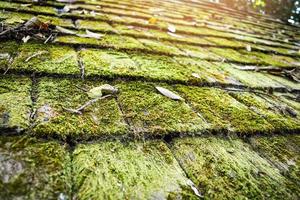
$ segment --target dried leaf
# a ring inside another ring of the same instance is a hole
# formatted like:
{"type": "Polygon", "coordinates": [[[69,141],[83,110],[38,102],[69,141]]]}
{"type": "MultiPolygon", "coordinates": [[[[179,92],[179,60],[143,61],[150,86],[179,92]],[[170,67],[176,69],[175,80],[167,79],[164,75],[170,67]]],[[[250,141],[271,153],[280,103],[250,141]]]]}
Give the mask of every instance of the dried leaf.
{"type": "Polygon", "coordinates": [[[150,19],[149,17],[148,23],[151,24],[156,24],[158,20],[156,19],[158,18],[152,17],[150,19]]]}
{"type": "Polygon", "coordinates": [[[169,90],[162,87],[160,87],[156,86],[155,88],[162,94],[167,97],[174,100],[183,100],[181,97],[169,90]]]}
{"type": "Polygon", "coordinates": [[[116,94],[118,91],[118,89],[108,84],[105,84],[98,87],[95,87],[88,91],[88,93],[87,93],[90,98],[97,98],[102,96],[103,95],[112,94],[116,94]]]}
{"type": "Polygon", "coordinates": [[[200,78],[200,75],[197,73],[192,73],[192,76],[196,78],[200,78]]]}
{"type": "Polygon", "coordinates": [[[169,24],[168,27],[168,31],[174,33],[176,32],[176,29],[174,25],[169,24]]]}
{"type": "Polygon", "coordinates": [[[41,21],[36,17],[32,17],[31,19],[27,21],[24,25],[24,28],[30,29],[31,28],[37,28],[41,30],[47,31],[49,28],[49,24],[47,23],[45,23],[41,21]]]}
{"type": "Polygon", "coordinates": [[[246,45],[246,50],[249,52],[251,52],[252,49],[250,45],[246,45]]]}
{"type": "Polygon", "coordinates": [[[173,37],[180,38],[185,38],[182,36],[174,33],[168,32],[166,33],[173,37]]]}
{"type": "Polygon", "coordinates": [[[88,93],[87,93],[90,98],[95,98],[103,96],[102,95],[102,90],[101,86],[99,87],[95,87],[88,91],[88,93]]]}
{"type": "Polygon", "coordinates": [[[32,4],[21,4],[21,7],[28,7],[32,6],[32,4]]]}
{"type": "Polygon", "coordinates": [[[58,26],[56,26],[56,30],[61,33],[74,35],[77,34],[73,31],[59,26],[58,26]]]}
{"type": "Polygon", "coordinates": [[[187,181],[187,185],[190,186],[196,196],[204,198],[203,197],[203,195],[201,195],[197,188],[195,186],[193,182],[189,179],[187,181]]]}
{"type": "Polygon", "coordinates": [[[31,37],[28,35],[24,37],[23,36],[22,40],[24,43],[28,43],[27,42],[31,37]]]}
{"type": "Polygon", "coordinates": [[[86,30],[86,34],[78,34],[76,35],[80,37],[91,38],[99,39],[104,36],[102,35],[104,34],[100,34],[92,32],[88,30],[86,30]]]}
{"type": "Polygon", "coordinates": [[[8,58],[10,58],[10,54],[6,53],[0,53],[0,60],[10,59],[8,58]]]}

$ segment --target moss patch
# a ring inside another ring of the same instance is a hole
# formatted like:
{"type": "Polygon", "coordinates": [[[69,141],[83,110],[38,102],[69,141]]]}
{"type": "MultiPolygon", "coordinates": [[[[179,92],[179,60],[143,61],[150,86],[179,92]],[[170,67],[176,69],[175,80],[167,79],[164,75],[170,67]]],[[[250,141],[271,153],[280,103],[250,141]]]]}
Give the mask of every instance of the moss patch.
{"type": "Polygon", "coordinates": [[[9,41],[5,42],[1,42],[0,47],[0,69],[4,71],[11,67],[11,64],[18,51],[19,44],[14,41],[9,41]]]}
{"type": "Polygon", "coordinates": [[[78,88],[91,89],[105,83],[101,82],[83,82],[74,80],[60,79],[52,79],[44,78],[39,81],[38,88],[38,99],[35,108],[37,111],[36,125],[33,129],[34,134],[41,136],[51,137],[59,137],[63,139],[67,138],[84,140],[105,135],[116,135],[125,134],[127,129],[126,125],[122,118],[120,111],[115,100],[111,98],[100,100],[85,109],[82,115],[74,114],[63,109],[66,108],[76,109],[87,102],[89,100],[87,93],[78,88]]]}
{"type": "Polygon", "coordinates": [[[299,119],[291,117],[289,114],[282,115],[282,109],[285,109],[286,105],[279,101],[274,97],[263,96],[263,98],[259,96],[249,93],[242,92],[244,93],[242,93],[231,93],[232,96],[236,98],[236,99],[249,107],[255,112],[264,117],[276,130],[276,131],[284,133],[287,131],[291,131],[300,130],[300,123],[299,119]]]}
{"type": "Polygon", "coordinates": [[[199,191],[203,193],[205,199],[280,199],[284,198],[291,199],[297,199],[297,193],[290,188],[288,179],[281,175],[279,170],[263,158],[248,145],[240,140],[229,140],[213,137],[207,138],[198,138],[176,139],[173,143],[172,149],[176,157],[179,161],[192,181],[197,185],[199,191]]]}
{"type": "Polygon", "coordinates": [[[261,117],[252,111],[246,106],[233,98],[227,93],[223,90],[210,88],[204,88],[181,86],[176,87],[184,93],[185,97],[190,101],[193,106],[208,122],[212,124],[212,128],[216,130],[225,129],[234,132],[240,133],[246,135],[252,134],[257,132],[264,133],[269,133],[275,129],[261,117]]]}
{"type": "MultiPolygon", "coordinates": [[[[119,96],[119,100],[126,118],[133,127],[135,134],[149,133],[152,135],[165,135],[171,133],[196,133],[205,131],[207,126],[199,116],[194,112],[191,109],[187,104],[181,101],[175,101],[168,98],[159,93],[155,88],[153,84],[145,84],[138,82],[135,83],[117,84],[121,91],[119,96]]],[[[161,84],[159,86],[165,87],[173,91],[175,89],[161,84]]]]}
{"type": "Polygon", "coordinates": [[[0,193],[1,199],[70,199],[71,195],[70,164],[70,158],[66,150],[66,146],[60,144],[56,142],[44,142],[33,138],[23,137],[6,137],[0,136],[0,193]]]}
{"type": "Polygon", "coordinates": [[[300,151],[299,149],[300,143],[300,139],[299,135],[287,135],[285,136],[263,137],[256,137],[250,139],[250,143],[254,149],[260,153],[260,155],[267,159],[275,166],[280,170],[281,174],[288,178],[290,182],[289,182],[288,186],[294,193],[296,195],[298,194],[299,199],[300,190],[298,186],[300,178],[300,162],[299,155],[300,151]]]}
{"type": "Polygon", "coordinates": [[[61,74],[79,74],[80,72],[79,67],[77,61],[77,56],[75,50],[69,47],[63,47],[55,45],[46,44],[31,43],[27,43],[20,46],[18,55],[15,59],[12,65],[12,69],[17,70],[21,72],[23,71],[28,72],[48,73],[61,74]]]}
{"type": "Polygon", "coordinates": [[[115,31],[112,26],[111,27],[108,23],[100,21],[95,21],[81,20],[77,20],[76,23],[78,28],[80,29],[84,29],[100,31],[105,32],[115,32],[115,31]]]}
{"type": "Polygon", "coordinates": [[[74,36],[63,36],[57,37],[55,41],[56,43],[71,44],[76,44],[89,45],[102,47],[118,49],[137,50],[139,50],[148,49],[142,45],[139,41],[131,37],[116,35],[107,35],[109,34],[105,35],[99,39],[89,38],[85,38],[74,36]]]}
{"type": "Polygon", "coordinates": [[[152,49],[153,51],[158,52],[165,54],[174,55],[184,55],[184,53],[170,43],[166,42],[162,42],[153,40],[145,39],[140,39],[138,40],[146,46],[152,49]]]}
{"type": "Polygon", "coordinates": [[[31,81],[29,78],[18,77],[12,76],[0,76],[0,129],[15,129],[16,131],[20,131],[28,128],[29,124],[29,119],[31,103],[30,93],[31,81]]]}
{"type": "Polygon", "coordinates": [[[131,53],[119,52],[111,50],[85,49],[80,51],[80,55],[83,61],[86,71],[86,76],[95,76],[99,75],[101,76],[116,77],[120,76],[123,77],[140,78],[161,80],[168,81],[178,81],[185,82],[195,80],[193,81],[198,81],[192,75],[193,71],[197,70],[195,67],[191,66],[188,68],[179,64],[174,60],[170,57],[138,53],[131,53]]]}
{"type": "Polygon", "coordinates": [[[168,148],[165,144],[159,141],[155,141],[143,143],[138,143],[132,142],[127,144],[123,144],[117,141],[112,142],[103,142],[95,144],[79,145],[75,150],[73,156],[73,168],[75,184],[76,197],[79,199],[153,199],[197,199],[191,190],[187,184],[188,180],[181,169],[168,148]]]}

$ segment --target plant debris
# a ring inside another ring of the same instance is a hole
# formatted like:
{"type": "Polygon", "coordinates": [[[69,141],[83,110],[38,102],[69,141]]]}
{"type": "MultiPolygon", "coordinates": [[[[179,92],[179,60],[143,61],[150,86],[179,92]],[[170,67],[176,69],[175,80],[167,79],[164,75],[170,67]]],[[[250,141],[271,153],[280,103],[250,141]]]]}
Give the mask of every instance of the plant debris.
{"type": "Polygon", "coordinates": [[[168,27],[168,31],[172,33],[175,33],[176,31],[176,29],[174,25],[169,24],[168,27]]]}
{"type": "Polygon", "coordinates": [[[247,71],[251,71],[260,72],[260,71],[269,73],[270,74],[285,77],[289,79],[299,83],[300,81],[300,72],[299,68],[296,67],[292,69],[287,69],[280,67],[275,67],[269,66],[265,67],[249,66],[236,66],[235,68],[239,69],[240,70],[247,71]]]}
{"type": "Polygon", "coordinates": [[[35,57],[40,56],[40,55],[50,53],[47,51],[39,51],[30,56],[24,61],[26,62],[30,62],[28,61],[35,57]]]}
{"type": "Polygon", "coordinates": [[[95,98],[100,97],[105,94],[116,94],[118,91],[118,89],[108,84],[105,84],[98,87],[95,87],[88,91],[88,96],[91,98],[95,98]]]}
{"type": "Polygon", "coordinates": [[[105,35],[101,34],[100,34],[92,32],[88,30],[86,30],[86,34],[77,34],[77,36],[87,38],[92,38],[99,39],[105,35]]]}
{"type": "Polygon", "coordinates": [[[83,105],[76,109],[64,108],[63,106],[63,109],[67,111],[72,113],[79,114],[81,115],[86,107],[87,107],[93,104],[99,100],[100,100],[113,96],[111,95],[108,95],[104,96],[100,96],[91,100],[88,101],[83,105]]]}
{"type": "Polygon", "coordinates": [[[181,97],[169,90],[165,88],[156,86],[155,88],[162,94],[167,97],[174,100],[183,100],[181,97]]]}
{"type": "Polygon", "coordinates": [[[24,22],[14,27],[6,26],[8,25],[3,25],[2,30],[2,32],[0,32],[0,38],[21,40],[25,43],[31,38],[37,39],[40,40],[47,40],[51,34],[56,33],[58,32],[56,31],[55,30],[55,25],[53,25],[49,22],[43,22],[36,17],[32,17],[31,19],[24,23],[24,22]]]}
{"type": "Polygon", "coordinates": [[[108,84],[105,84],[98,87],[95,87],[88,91],[87,92],[88,96],[93,99],[88,101],[77,109],[67,108],[62,108],[65,110],[72,113],[79,114],[81,115],[86,107],[87,107],[93,104],[99,100],[101,100],[112,96],[118,92],[118,89],[108,84]],[[106,96],[103,96],[104,95],[106,96]]]}

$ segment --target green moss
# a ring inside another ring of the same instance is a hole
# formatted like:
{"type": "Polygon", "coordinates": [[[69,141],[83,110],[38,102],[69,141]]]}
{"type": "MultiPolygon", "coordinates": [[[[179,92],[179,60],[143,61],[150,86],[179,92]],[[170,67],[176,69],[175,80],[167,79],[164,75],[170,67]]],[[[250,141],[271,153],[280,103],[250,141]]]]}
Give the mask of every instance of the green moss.
{"type": "Polygon", "coordinates": [[[262,157],[256,152],[252,150],[250,146],[240,140],[229,140],[213,137],[207,138],[197,138],[177,139],[173,142],[172,149],[177,159],[181,164],[185,171],[198,188],[200,192],[204,195],[204,199],[284,199],[297,199],[297,192],[291,190],[288,179],[281,175],[279,170],[262,157]]]}
{"type": "Polygon", "coordinates": [[[223,58],[213,53],[206,48],[194,46],[182,44],[176,44],[177,47],[181,50],[186,52],[186,54],[192,57],[200,58],[201,59],[206,59],[210,60],[221,61],[222,59],[223,58]]]}
{"type": "Polygon", "coordinates": [[[247,55],[240,53],[237,51],[232,49],[214,48],[208,48],[208,50],[227,60],[232,61],[239,62],[247,64],[252,63],[250,64],[255,63],[259,64],[262,62],[256,57],[252,56],[251,51],[251,53],[247,55]]]}
{"type": "Polygon", "coordinates": [[[13,63],[11,68],[15,70],[29,72],[49,73],[60,74],[79,74],[80,72],[77,61],[77,56],[75,50],[69,47],[65,47],[54,45],[47,44],[47,45],[43,44],[33,43],[27,43],[20,46],[18,55],[15,59],[13,63]]]}
{"type": "Polygon", "coordinates": [[[185,54],[173,45],[170,43],[166,42],[162,42],[153,40],[145,39],[140,39],[138,40],[146,46],[152,49],[153,51],[165,54],[174,55],[183,55],[185,54]]]}
{"type": "MultiPolygon", "coordinates": [[[[119,100],[123,111],[127,120],[133,127],[135,134],[148,133],[155,135],[165,135],[171,133],[196,133],[205,131],[207,127],[206,123],[185,103],[181,101],[175,101],[168,98],[159,93],[155,88],[153,84],[145,84],[138,82],[134,83],[118,84],[120,91],[119,100]]],[[[174,88],[160,84],[158,85],[174,91],[174,88]]]]}
{"type": "Polygon", "coordinates": [[[272,75],[270,74],[266,74],[265,76],[273,80],[275,81],[273,82],[277,82],[283,85],[289,89],[292,90],[300,90],[300,84],[296,82],[292,81],[289,79],[279,76],[272,75]]]}
{"type": "Polygon", "coordinates": [[[0,70],[6,71],[11,65],[11,63],[16,55],[18,51],[19,45],[14,41],[8,41],[6,42],[1,42],[0,47],[0,70]]]}
{"type": "Polygon", "coordinates": [[[185,82],[189,81],[192,76],[191,77],[192,71],[192,69],[189,69],[182,66],[174,60],[171,58],[166,56],[150,55],[138,53],[134,54],[130,54],[131,59],[136,62],[137,65],[139,70],[135,74],[147,77],[148,77],[159,80],[171,81],[173,80],[185,82]]]}
{"type": "Polygon", "coordinates": [[[99,76],[118,77],[118,76],[125,77],[129,77],[151,79],[163,80],[168,81],[180,81],[184,82],[191,81],[200,81],[193,78],[192,73],[197,69],[191,65],[189,68],[182,66],[174,60],[169,57],[138,53],[130,53],[120,52],[109,50],[88,49],[84,49],[80,51],[80,55],[84,63],[86,71],[86,76],[94,76],[101,75],[99,76]]]}
{"type": "Polygon", "coordinates": [[[217,82],[223,84],[230,84],[241,85],[236,79],[231,76],[220,67],[211,63],[204,61],[200,59],[194,58],[175,57],[175,60],[179,63],[185,68],[191,69],[190,70],[194,73],[195,73],[201,78],[193,77],[195,80],[191,79],[190,81],[196,82],[207,83],[215,83],[217,82]]]}
{"type": "Polygon", "coordinates": [[[226,72],[237,79],[238,80],[245,85],[249,87],[262,88],[266,88],[270,87],[275,88],[285,88],[285,84],[284,86],[281,81],[277,81],[268,76],[268,74],[261,72],[249,71],[239,70],[238,67],[240,67],[232,64],[220,63],[213,63],[218,66],[225,72],[226,72]]]}
{"type": "Polygon", "coordinates": [[[70,164],[70,158],[66,150],[66,146],[60,144],[56,142],[45,142],[33,138],[23,137],[14,137],[0,136],[0,153],[1,157],[0,162],[0,193],[1,199],[63,199],[70,199],[71,195],[70,164]]]}
{"type": "Polygon", "coordinates": [[[244,135],[249,135],[258,132],[269,133],[275,129],[261,117],[252,111],[246,106],[239,102],[233,98],[227,93],[219,89],[209,88],[203,88],[182,86],[178,86],[178,89],[183,92],[186,98],[190,101],[192,105],[208,122],[212,124],[212,128],[215,130],[226,129],[230,131],[240,133],[244,135]]]}
{"type": "Polygon", "coordinates": [[[291,57],[286,56],[282,56],[271,54],[267,54],[259,52],[248,52],[243,50],[239,52],[246,57],[251,57],[261,61],[261,63],[266,65],[279,66],[279,67],[292,66],[296,64],[294,63],[300,62],[291,57]]]}
{"type": "Polygon", "coordinates": [[[107,35],[109,34],[105,35],[99,39],[90,38],[86,38],[74,36],[61,36],[57,37],[55,41],[56,43],[69,44],[77,44],[90,45],[102,47],[108,47],[117,49],[140,50],[147,49],[142,44],[135,39],[131,37],[116,35],[107,35]]]}
{"type": "Polygon", "coordinates": [[[80,29],[84,29],[100,31],[105,32],[115,32],[114,28],[107,23],[102,21],[95,21],[81,20],[77,20],[76,23],[77,23],[77,27],[80,29]]]}
{"type": "Polygon", "coordinates": [[[67,19],[56,17],[49,16],[43,15],[37,15],[38,19],[45,23],[47,23],[58,26],[65,27],[74,28],[74,25],[71,19],[67,19]]]}
{"type": "Polygon", "coordinates": [[[278,168],[283,175],[289,179],[288,187],[292,190],[294,194],[299,196],[300,190],[298,186],[299,181],[300,177],[300,161],[299,156],[300,150],[299,152],[300,139],[299,135],[285,135],[287,136],[263,137],[259,137],[251,138],[250,143],[254,149],[260,153],[264,157],[269,160],[272,164],[278,168]]]}
{"type": "Polygon", "coordinates": [[[85,67],[86,76],[93,76],[100,75],[112,77],[120,75],[123,76],[129,76],[133,74],[134,72],[138,70],[137,66],[134,61],[132,61],[129,57],[127,53],[106,50],[90,49],[82,49],[79,54],[82,59],[83,62],[85,67]]]}
{"type": "Polygon", "coordinates": [[[113,98],[109,98],[98,101],[85,109],[82,115],[71,113],[65,110],[64,108],[76,109],[86,103],[89,99],[87,93],[78,88],[92,89],[91,88],[105,84],[101,82],[86,82],[64,79],[52,79],[44,78],[39,81],[38,88],[38,98],[35,106],[36,112],[36,124],[33,129],[34,135],[49,137],[58,137],[64,139],[69,136],[72,139],[78,139],[83,140],[106,135],[116,135],[125,134],[127,129],[126,125],[122,118],[121,113],[116,102],[113,98]]]}
{"type": "Polygon", "coordinates": [[[54,15],[56,14],[56,10],[52,7],[44,6],[34,6],[36,5],[30,6],[21,6],[21,4],[17,3],[1,1],[0,4],[0,8],[5,9],[14,9],[16,11],[20,12],[25,11],[36,12],[46,14],[50,14],[54,15]]]}
{"type": "Polygon", "coordinates": [[[217,45],[223,46],[234,47],[238,48],[239,47],[246,47],[247,44],[245,42],[244,44],[241,42],[235,40],[231,40],[222,38],[210,37],[205,37],[205,39],[214,43],[217,45]]]}
{"type": "Polygon", "coordinates": [[[1,21],[7,25],[11,25],[15,26],[20,24],[23,23],[29,19],[33,17],[33,15],[24,13],[13,12],[7,11],[2,11],[0,14],[1,21]]]}
{"type": "Polygon", "coordinates": [[[2,76],[0,79],[0,129],[15,129],[16,131],[20,131],[28,128],[29,124],[30,107],[31,107],[30,91],[31,81],[29,78],[10,76],[2,76]]]}
{"type": "Polygon", "coordinates": [[[182,189],[185,185],[185,188],[189,187],[187,184],[188,179],[185,177],[184,173],[165,144],[159,141],[145,142],[146,143],[131,142],[127,144],[123,144],[118,141],[112,142],[103,142],[95,144],[79,145],[75,150],[73,156],[73,167],[76,198],[84,200],[87,199],[182,199],[180,198],[196,199],[196,197],[191,189],[182,189]]]}
{"type": "Polygon", "coordinates": [[[275,99],[275,97],[271,97],[265,96],[263,98],[253,94],[249,93],[231,93],[232,96],[236,98],[236,99],[249,107],[255,112],[262,116],[275,128],[277,132],[281,132],[285,133],[287,131],[300,130],[300,121],[288,115],[283,115],[281,110],[279,109],[284,109],[285,105],[281,102],[275,99]]]}

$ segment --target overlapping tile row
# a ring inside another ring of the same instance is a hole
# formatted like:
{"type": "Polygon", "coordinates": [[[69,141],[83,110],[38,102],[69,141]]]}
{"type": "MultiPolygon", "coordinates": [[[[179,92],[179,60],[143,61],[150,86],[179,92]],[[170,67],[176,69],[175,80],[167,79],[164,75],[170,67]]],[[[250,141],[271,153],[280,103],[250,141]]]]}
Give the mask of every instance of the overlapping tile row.
{"type": "Polygon", "coordinates": [[[96,142],[91,144],[80,144],[74,147],[74,151],[69,151],[70,146],[54,141],[45,141],[24,136],[11,137],[5,136],[0,136],[0,164],[0,193],[2,199],[10,199],[17,198],[34,199],[38,198],[45,199],[51,198],[56,199],[122,199],[126,198],[143,199],[163,198],[176,199],[180,198],[197,199],[265,198],[280,199],[284,197],[290,199],[299,199],[299,190],[297,186],[299,179],[299,136],[295,135],[286,136],[256,137],[247,142],[240,139],[226,139],[213,136],[193,138],[177,138],[168,144],[159,140],[155,140],[143,142],[137,141],[130,141],[122,142],[117,140],[96,142]]]}
{"type": "Polygon", "coordinates": [[[295,95],[285,96],[281,93],[272,95],[261,92],[256,93],[235,89],[221,89],[210,87],[205,87],[178,85],[169,85],[165,83],[115,80],[117,81],[84,81],[74,78],[38,78],[32,83],[28,77],[1,76],[1,125],[1,130],[10,130],[14,132],[24,132],[45,138],[59,138],[63,140],[73,140],[78,141],[91,140],[97,138],[132,137],[130,138],[148,137],[152,138],[173,135],[198,135],[209,133],[247,135],[281,133],[294,133],[299,131],[299,103],[297,103],[295,95]],[[90,100],[86,91],[106,83],[110,84],[118,88],[119,92],[115,97],[105,99],[87,107],[81,116],[68,110],[75,110],[90,100]],[[175,101],[161,94],[156,90],[156,86],[163,87],[175,92],[182,97],[184,101],[175,101]],[[34,90],[30,85],[34,83],[34,90]]]}

